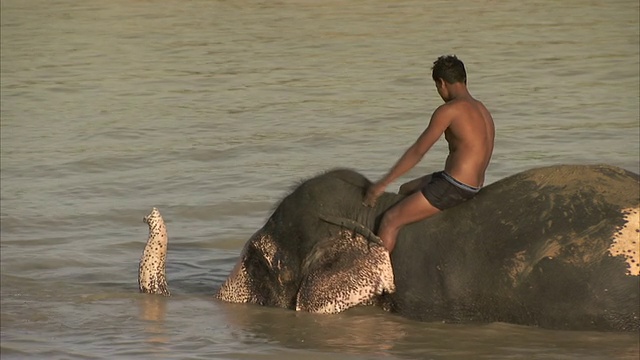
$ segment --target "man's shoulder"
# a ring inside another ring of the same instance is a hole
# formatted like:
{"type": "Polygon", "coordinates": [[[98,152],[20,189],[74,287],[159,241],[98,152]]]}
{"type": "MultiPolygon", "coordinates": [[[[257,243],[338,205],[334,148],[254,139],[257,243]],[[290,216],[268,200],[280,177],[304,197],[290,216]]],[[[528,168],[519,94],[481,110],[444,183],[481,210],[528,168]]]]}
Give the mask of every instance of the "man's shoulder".
{"type": "Polygon", "coordinates": [[[480,101],[472,98],[468,99],[455,99],[446,103],[441,105],[436,111],[440,111],[453,115],[457,115],[462,113],[471,114],[479,112],[484,108],[484,104],[480,101]]]}
{"type": "Polygon", "coordinates": [[[463,98],[459,99],[454,99],[442,105],[452,106],[450,107],[456,108],[460,108],[473,107],[481,103],[480,101],[473,98],[463,98]]]}
{"type": "Polygon", "coordinates": [[[463,111],[468,111],[470,104],[468,101],[455,99],[447,102],[439,106],[433,113],[439,116],[453,116],[463,111]]]}
{"type": "Polygon", "coordinates": [[[434,112],[435,113],[446,113],[457,109],[461,106],[460,105],[457,100],[454,100],[447,102],[438,106],[434,112]]]}

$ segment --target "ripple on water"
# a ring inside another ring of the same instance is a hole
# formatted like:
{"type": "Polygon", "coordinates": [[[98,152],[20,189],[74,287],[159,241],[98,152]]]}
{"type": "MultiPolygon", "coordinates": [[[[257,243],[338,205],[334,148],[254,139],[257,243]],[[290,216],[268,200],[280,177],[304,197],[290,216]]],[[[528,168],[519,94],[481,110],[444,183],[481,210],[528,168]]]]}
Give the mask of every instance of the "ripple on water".
{"type": "MultiPolygon", "coordinates": [[[[356,309],[338,316],[322,317],[271,308],[217,303],[210,296],[226,277],[246,240],[263,224],[275,203],[298,182],[335,166],[354,168],[372,179],[381,176],[426,127],[431,111],[441,104],[429,75],[430,62],[439,54],[456,53],[466,62],[470,89],[494,114],[497,134],[495,154],[487,174],[487,184],[527,168],[560,163],[608,163],[639,172],[638,2],[634,0],[587,2],[579,0],[527,2],[508,0],[487,4],[456,0],[343,2],[223,2],[201,1],[155,3],[51,0],[46,2],[2,0],[1,91],[2,102],[0,196],[2,358],[161,358],[314,359],[427,358],[540,358],[638,358],[637,334],[558,332],[500,324],[482,326],[416,323],[372,309],[356,309]],[[142,296],[137,293],[137,266],[148,233],[141,220],[156,205],[167,221],[170,238],[167,271],[172,298],[142,296]],[[456,25],[457,36],[441,36],[453,20],[432,10],[443,6],[467,17],[456,25]]],[[[448,148],[442,138],[407,179],[440,169],[448,148]]]]}

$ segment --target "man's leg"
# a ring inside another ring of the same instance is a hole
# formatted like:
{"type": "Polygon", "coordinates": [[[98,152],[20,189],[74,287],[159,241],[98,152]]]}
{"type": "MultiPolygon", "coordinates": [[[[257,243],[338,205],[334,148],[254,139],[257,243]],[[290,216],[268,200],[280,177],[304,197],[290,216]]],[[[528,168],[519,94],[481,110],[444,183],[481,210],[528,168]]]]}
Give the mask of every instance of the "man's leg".
{"type": "Polygon", "coordinates": [[[429,202],[419,190],[386,211],[381,222],[378,234],[387,250],[391,252],[395,246],[398,233],[401,228],[406,225],[427,218],[441,211],[429,203],[429,202]]]}
{"type": "Polygon", "coordinates": [[[429,174],[424,176],[414,179],[401,185],[399,189],[398,194],[405,195],[409,195],[415,192],[420,189],[431,180],[433,174],[429,174]]]}

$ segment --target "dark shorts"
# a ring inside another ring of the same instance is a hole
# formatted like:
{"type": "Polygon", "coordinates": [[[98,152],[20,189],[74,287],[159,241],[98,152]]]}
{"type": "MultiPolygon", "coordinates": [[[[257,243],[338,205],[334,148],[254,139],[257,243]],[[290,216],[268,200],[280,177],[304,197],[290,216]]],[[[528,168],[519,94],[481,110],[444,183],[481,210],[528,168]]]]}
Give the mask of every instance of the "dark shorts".
{"type": "Polygon", "coordinates": [[[433,173],[429,182],[421,188],[421,192],[432,205],[440,210],[444,210],[457,205],[475,196],[480,189],[465,184],[458,181],[443,171],[433,173]]]}

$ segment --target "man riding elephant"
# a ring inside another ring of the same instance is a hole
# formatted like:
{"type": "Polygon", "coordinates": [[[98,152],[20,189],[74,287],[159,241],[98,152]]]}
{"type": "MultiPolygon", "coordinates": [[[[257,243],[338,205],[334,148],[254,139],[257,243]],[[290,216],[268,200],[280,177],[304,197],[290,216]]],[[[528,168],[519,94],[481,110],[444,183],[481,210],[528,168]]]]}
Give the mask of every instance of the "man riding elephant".
{"type": "Polygon", "coordinates": [[[435,110],[426,129],[384,177],[369,187],[364,200],[365,205],[374,206],[377,199],[389,184],[415,166],[443,133],[449,145],[449,154],[446,160],[444,170],[418,178],[402,185],[399,192],[409,196],[388,210],[383,217],[378,234],[387,250],[391,252],[395,245],[399,230],[404,225],[424,219],[446,209],[457,205],[476,195],[484,182],[485,172],[493,152],[495,130],[492,116],[484,105],[470,95],[467,86],[466,72],[463,63],[455,56],[441,56],[434,63],[432,76],[439,94],[445,103],[435,110]]]}

